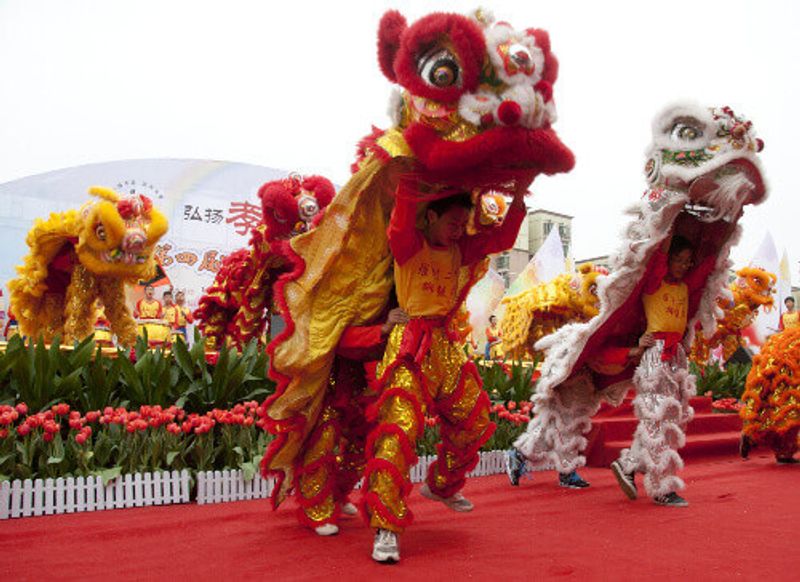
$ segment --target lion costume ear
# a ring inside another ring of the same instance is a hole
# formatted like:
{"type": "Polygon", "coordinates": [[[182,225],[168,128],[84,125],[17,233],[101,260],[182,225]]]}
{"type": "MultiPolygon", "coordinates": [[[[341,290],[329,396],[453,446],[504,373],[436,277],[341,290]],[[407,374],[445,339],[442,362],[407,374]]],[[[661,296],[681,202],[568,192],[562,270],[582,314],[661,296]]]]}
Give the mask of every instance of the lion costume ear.
{"type": "Polygon", "coordinates": [[[386,12],[380,20],[378,34],[378,59],[381,70],[388,79],[393,82],[397,82],[396,75],[394,69],[394,61],[400,47],[400,37],[407,27],[407,21],[399,11],[393,10],[386,12]]]}

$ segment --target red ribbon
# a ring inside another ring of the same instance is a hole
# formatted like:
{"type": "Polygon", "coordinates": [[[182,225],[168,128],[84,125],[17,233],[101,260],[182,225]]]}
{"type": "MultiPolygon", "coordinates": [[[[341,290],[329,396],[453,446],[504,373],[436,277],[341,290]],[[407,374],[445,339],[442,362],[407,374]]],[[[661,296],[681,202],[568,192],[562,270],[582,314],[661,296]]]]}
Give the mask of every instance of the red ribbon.
{"type": "Polygon", "coordinates": [[[434,329],[444,327],[445,321],[445,317],[437,317],[433,318],[412,318],[405,326],[402,339],[399,348],[398,358],[410,358],[421,367],[424,358],[431,350],[434,329]]]}
{"type": "Polygon", "coordinates": [[[661,356],[661,361],[668,361],[677,355],[677,349],[684,334],[677,332],[654,332],[653,337],[657,340],[662,340],[664,343],[661,356]]]}

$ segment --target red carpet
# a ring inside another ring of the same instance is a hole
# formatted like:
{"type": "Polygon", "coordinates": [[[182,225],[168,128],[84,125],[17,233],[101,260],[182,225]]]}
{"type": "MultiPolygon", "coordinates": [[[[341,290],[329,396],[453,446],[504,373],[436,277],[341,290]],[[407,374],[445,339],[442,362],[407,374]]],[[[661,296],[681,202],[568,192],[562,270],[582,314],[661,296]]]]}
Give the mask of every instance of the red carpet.
{"type": "Polygon", "coordinates": [[[557,488],[554,473],[540,473],[514,490],[503,475],[470,480],[464,492],[477,504],[474,513],[458,515],[413,493],[412,502],[418,520],[401,539],[402,562],[392,567],[373,563],[369,557],[372,535],[359,519],[347,520],[338,536],[323,539],[297,526],[292,510],[270,511],[265,500],[205,506],[191,505],[123,510],[11,520],[0,523],[0,575],[9,580],[188,580],[321,579],[367,580],[382,577],[390,580],[541,579],[569,577],[580,580],[797,580],[800,564],[797,535],[800,518],[800,466],[778,466],[765,454],[744,461],[731,457],[689,462],[684,474],[690,507],[683,509],[657,507],[644,498],[631,503],[623,497],[608,469],[586,469],[583,474],[594,485],[589,490],[575,491],[557,488]]]}

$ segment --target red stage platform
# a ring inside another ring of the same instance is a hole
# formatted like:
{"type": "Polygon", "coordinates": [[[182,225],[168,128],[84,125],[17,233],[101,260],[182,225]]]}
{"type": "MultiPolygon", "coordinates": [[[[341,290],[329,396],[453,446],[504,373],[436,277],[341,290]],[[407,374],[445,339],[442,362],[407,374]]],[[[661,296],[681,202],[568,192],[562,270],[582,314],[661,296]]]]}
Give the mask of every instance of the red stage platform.
{"type": "MultiPolygon", "coordinates": [[[[713,412],[711,407],[712,401],[710,397],[694,397],[690,402],[695,411],[695,415],[686,432],[686,445],[681,451],[682,458],[687,459],[720,455],[731,455],[737,453],[742,424],[738,414],[713,412]]],[[[607,467],[618,457],[621,450],[630,446],[631,440],[638,422],[633,412],[632,401],[634,395],[630,394],[618,408],[604,405],[592,421],[592,429],[587,437],[588,441],[586,452],[587,464],[592,467],[607,467]]]]}
{"type": "Polygon", "coordinates": [[[593,487],[577,491],[557,488],[554,473],[540,473],[517,488],[510,487],[505,476],[477,478],[468,482],[465,492],[477,505],[471,514],[454,514],[439,504],[421,498],[415,489],[411,499],[417,521],[401,539],[402,562],[392,567],[373,563],[369,556],[373,534],[358,518],[345,521],[338,536],[323,539],[297,525],[292,510],[270,511],[266,500],[202,506],[192,505],[107,511],[103,512],[9,520],[0,524],[0,573],[7,580],[294,580],[317,579],[368,580],[536,580],[566,577],[579,580],[797,580],[800,563],[795,535],[800,518],[800,466],[779,466],[759,450],[748,462],[734,457],[689,458],[685,472],[689,508],[659,508],[646,499],[629,502],[619,490],[609,470],[589,468],[583,472],[593,487]]]}

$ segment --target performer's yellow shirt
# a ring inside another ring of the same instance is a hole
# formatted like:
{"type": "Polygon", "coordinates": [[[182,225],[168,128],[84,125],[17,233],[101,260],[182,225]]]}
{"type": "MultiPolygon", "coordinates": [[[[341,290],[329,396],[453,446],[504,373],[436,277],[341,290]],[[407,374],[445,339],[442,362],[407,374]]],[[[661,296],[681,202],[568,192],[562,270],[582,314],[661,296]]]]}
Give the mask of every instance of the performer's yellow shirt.
{"type": "Polygon", "coordinates": [[[444,316],[454,308],[457,297],[457,287],[459,270],[461,266],[461,254],[457,245],[441,248],[432,247],[424,240],[421,250],[401,265],[395,262],[394,271],[397,297],[400,307],[411,317],[429,317],[444,316]]]}
{"type": "Polygon", "coordinates": [[[180,312],[179,306],[173,305],[163,307],[163,318],[166,323],[171,326],[177,326],[178,316],[180,312]]]}
{"type": "Polygon", "coordinates": [[[185,306],[176,306],[177,310],[177,327],[185,327],[187,324],[187,313],[189,313],[189,308],[185,306]]]}
{"type": "Polygon", "coordinates": [[[643,294],[642,298],[647,322],[647,332],[676,332],[682,334],[686,331],[688,308],[688,288],[685,282],[669,283],[664,281],[653,294],[643,294]]]}
{"type": "Polygon", "coordinates": [[[784,313],[781,317],[781,321],[783,325],[783,329],[790,329],[800,327],[800,312],[794,311],[796,312],[788,312],[784,313]]]}
{"type": "Polygon", "coordinates": [[[155,299],[149,300],[146,298],[142,298],[137,305],[140,319],[158,319],[161,315],[162,307],[160,302],[155,299]]]}

